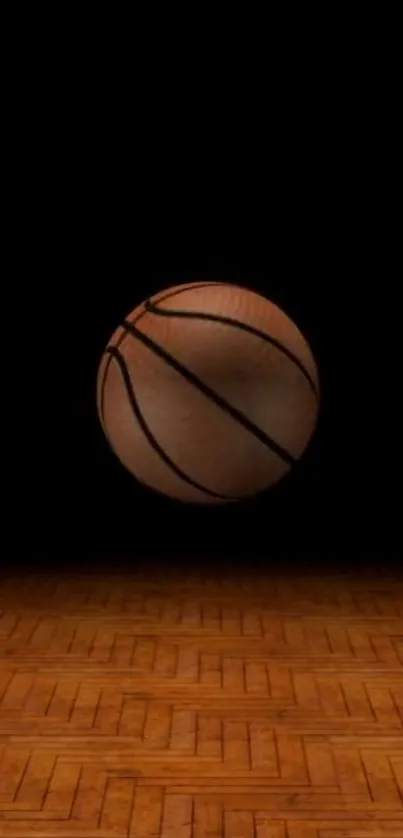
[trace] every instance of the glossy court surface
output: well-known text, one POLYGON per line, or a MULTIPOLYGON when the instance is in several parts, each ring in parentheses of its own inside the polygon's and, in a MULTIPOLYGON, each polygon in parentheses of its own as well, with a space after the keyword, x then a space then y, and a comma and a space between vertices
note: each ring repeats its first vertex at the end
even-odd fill
POLYGON ((0 577, 0 836, 18 838, 45 836, 88 838, 332 838, 403 838, 403 583, 388 574, 321 575, 319 566, 316 575, 263 576, 256 573, 232 578, 194 571, 194 575, 153 571, 115 575, 36 575, 0 577))

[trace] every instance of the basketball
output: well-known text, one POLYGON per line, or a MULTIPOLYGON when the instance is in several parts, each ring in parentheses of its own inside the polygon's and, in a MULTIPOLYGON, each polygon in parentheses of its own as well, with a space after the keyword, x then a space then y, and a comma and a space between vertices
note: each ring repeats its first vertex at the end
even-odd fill
POLYGON ((218 282, 201 282, 181 285, 157 293, 132 311, 113 334, 100 361, 97 382, 97 409, 106 438, 120 461, 139 482, 176 500, 202 504, 233 502, 255 495, 273 486, 288 473, 304 452, 315 429, 320 399, 317 367, 310 347, 296 325, 279 307, 252 290, 218 282))

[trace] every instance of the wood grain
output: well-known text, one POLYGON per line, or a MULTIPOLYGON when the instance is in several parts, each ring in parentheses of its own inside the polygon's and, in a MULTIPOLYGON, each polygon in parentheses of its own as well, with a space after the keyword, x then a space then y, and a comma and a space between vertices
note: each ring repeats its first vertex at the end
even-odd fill
POLYGON ((60 578, 47 575, 0 579, 0 836, 7 838, 52 838, 303 838, 402 838, 403 828, 403 582, 389 577, 243 577, 233 581, 216 575, 168 576, 165 568, 162 578, 149 574, 60 578))

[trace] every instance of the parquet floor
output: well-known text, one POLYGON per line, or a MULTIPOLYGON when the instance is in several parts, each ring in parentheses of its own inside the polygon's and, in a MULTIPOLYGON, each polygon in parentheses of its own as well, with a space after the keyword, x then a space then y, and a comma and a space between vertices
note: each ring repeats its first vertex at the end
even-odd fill
POLYGON ((52 577, 44 575, 0 579, 0 837, 26 838, 252 838, 403 838, 403 581, 386 577, 323 577, 317 576, 265 579, 256 575, 239 579, 146 575, 52 577))

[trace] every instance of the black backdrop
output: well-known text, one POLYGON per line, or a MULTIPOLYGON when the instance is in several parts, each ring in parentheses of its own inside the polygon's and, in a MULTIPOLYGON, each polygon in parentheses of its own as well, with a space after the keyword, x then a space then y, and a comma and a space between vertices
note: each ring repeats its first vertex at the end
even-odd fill
POLYGON ((301 52, 283 48, 261 90, 254 62, 250 79, 245 74, 247 62, 230 61, 231 85, 214 72, 210 98, 204 60, 196 59, 204 80, 201 89, 194 89, 180 61, 178 81, 161 72, 150 94, 151 76, 133 87, 132 75, 113 62, 101 38, 99 60, 85 43, 83 60, 55 38, 52 58, 29 33, 25 63, 20 56, 7 78, 11 106, 5 133, 9 143, 3 166, 10 179, 2 237, 1 516, 1 561, 6 569, 26 564, 35 569, 42 563, 79 569, 86 562, 115 564, 121 555, 137 563, 157 555, 170 561, 242 556, 241 561, 260 554, 270 565, 289 553, 305 563, 312 555, 323 565, 331 554, 339 561, 372 556, 379 565, 401 553, 401 362, 400 265, 390 256, 401 235, 396 208, 396 100, 393 82, 393 49, 382 64, 379 42, 338 39, 335 50, 327 37, 309 47, 298 31, 301 52), (115 326, 137 302, 155 290, 201 272, 242 279, 284 306, 306 333, 317 356, 321 372, 323 408, 317 435, 300 468, 276 489, 251 503, 212 510, 178 506, 138 486, 108 452, 95 413, 95 377, 101 352, 115 326))
POLYGON ((120 253, 116 243, 105 248, 98 230, 98 248, 88 236, 82 249, 77 238, 52 230, 52 246, 35 237, 28 243, 29 259, 41 266, 34 279, 15 284, 9 319, 4 386, 2 567, 102 567, 154 561, 219 563, 258 560, 272 567, 290 557, 304 566, 313 562, 320 567, 331 560, 348 565, 357 560, 383 566, 388 560, 398 564, 401 551, 401 513, 399 407, 401 374, 399 332, 392 326, 394 305, 383 262, 369 259, 370 236, 366 242, 365 260, 358 243, 353 250, 335 239, 298 244, 263 253, 256 268, 256 247, 249 242, 241 255, 234 239, 232 264, 198 244, 186 266, 170 252, 163 254, 159 265, 151 264, 144 252, 120 253), (310 341, 319 365, 322 391, 322 408, 316 436, 299 466, 278 487, 249 502, 223 507, 188 506, 170 501, 136 483, 110 452, 96 416, 95 383, 99 358, 114 328, 137 303, 160 288, 201 277, 240 282, 266 294, 290 313, 310 341))

